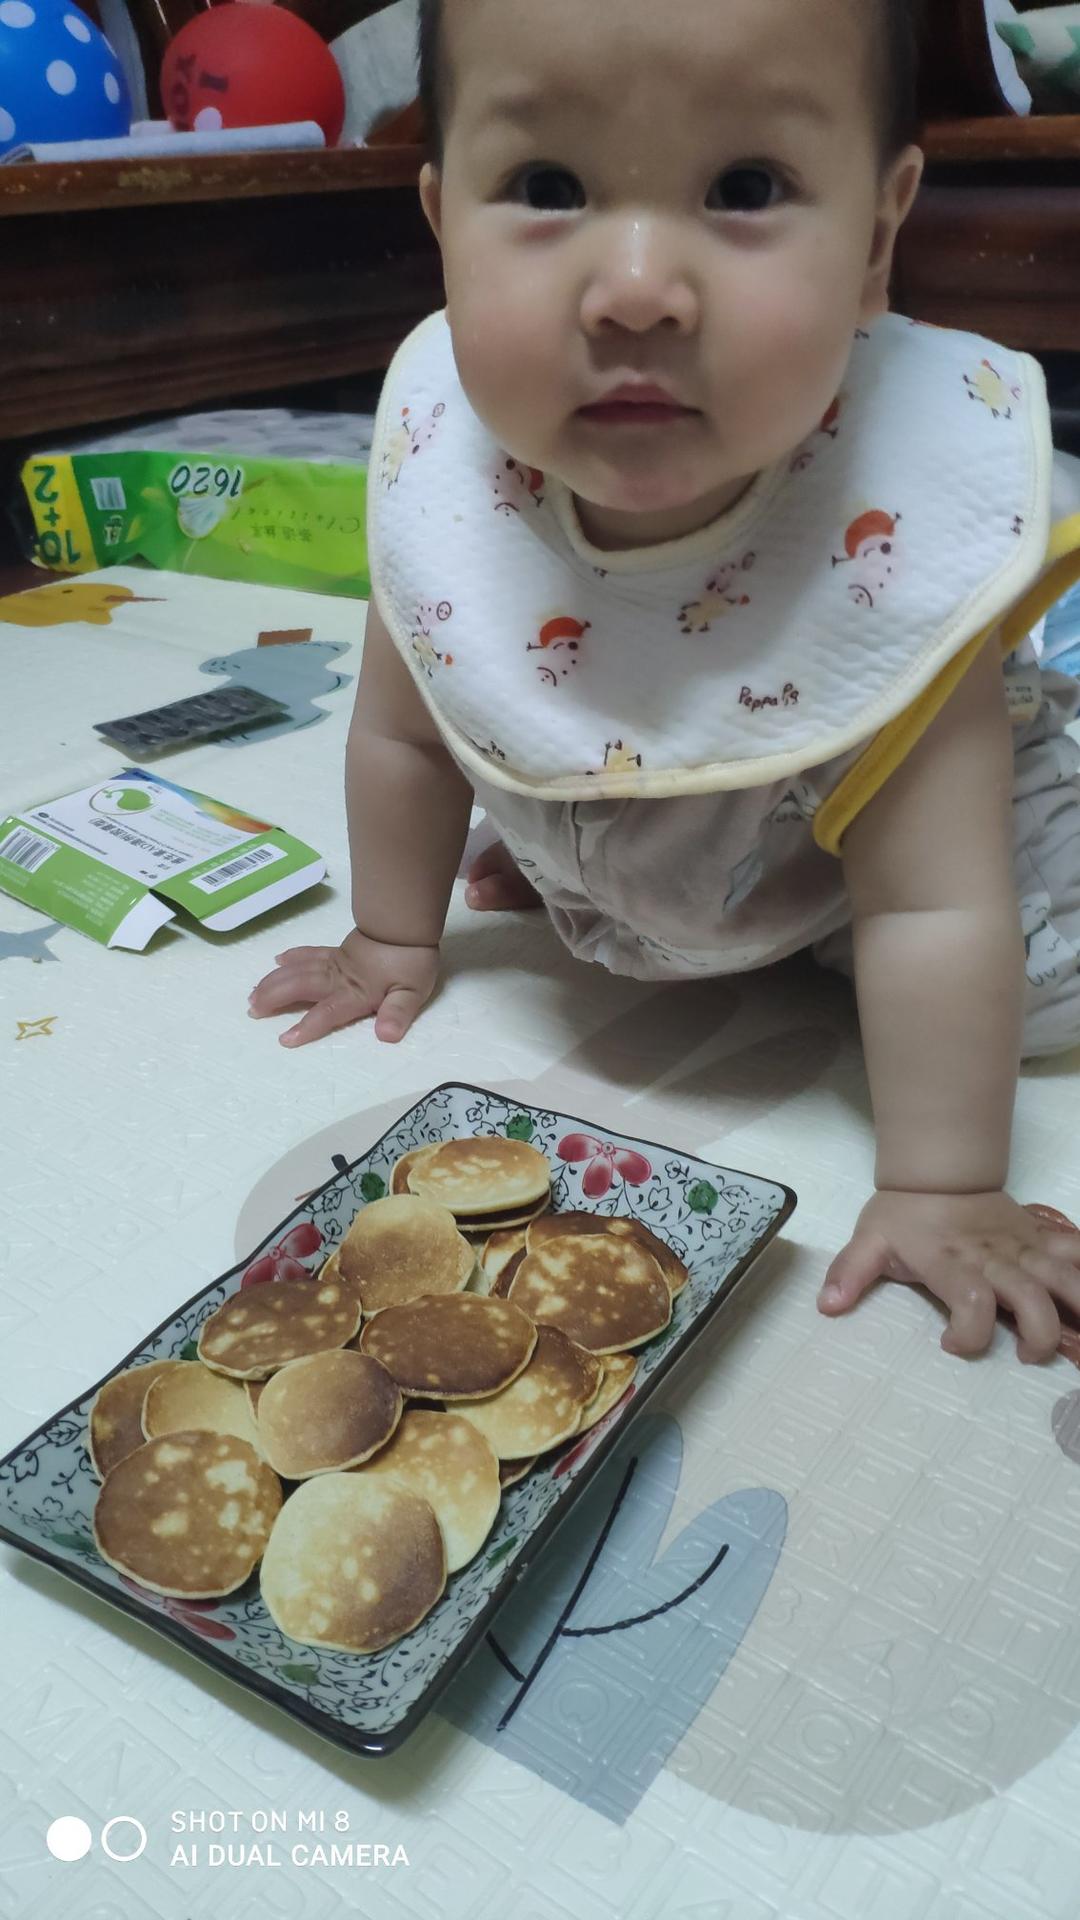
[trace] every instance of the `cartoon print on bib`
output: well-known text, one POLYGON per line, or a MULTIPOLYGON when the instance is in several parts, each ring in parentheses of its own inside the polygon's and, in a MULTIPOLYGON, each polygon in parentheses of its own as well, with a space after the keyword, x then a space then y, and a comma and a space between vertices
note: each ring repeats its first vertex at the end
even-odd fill
POLYGON ((800 689, 790 682, 786 682, 778 694, 758 694, 748 685, 741 686, 738 695, 738 704, 753 713, 761 712, 766 709, 789 708, 797 707, 801 696, 800 689))
POLYGON ((410 420, 411 408, 403 405, 401 423, 388 437, 381 466, 382 483, 388 488, 396 485, 409 458, 422 450, 433 438, 438 420, 446 413, 445 402, 437 402, 427 415, 414 422, 410 420))
POLYGON ((440 653, 433 645, 432 636, 436 622, 443 623, 450 619, 453 609, 448 601, 422 602, 418 608, 414 618, 411 640, 412 647, 429 678, 433 678, 437 666, 452 667, 454 662, 452 653, 440 653))
POLYGON ((604 760, 604 771, 627 771, 641 768, 643 764, 643 756, 635 752, 620 739, 606 744, 604 760))
POLYGON ((879 510, 871 510, 858 515, 848 527, 844 539, 845 555, 832 557, 833 568, 850 564, 858 564, 860 579, 848 584, 848 593, 856 604, 873 610, 893 574, 896 551, 896 531, 902 516, 898 511, 895 516, 879 510))
POLYGON ((1009 387, 1001 375, 988 359, 983 359, 974 377, 963 376, 969 399, 980 402, 989 408, 994 418, 1011 421, 1013 417, 1013 402, 1020 402, 1023 388, 1019 385, 1009 387))
POLYGON ((538 666, 537 670, 542 680, 553 686, 558 686, 560 678, 566 679, 571 669, 578 664, 581 642, 592 624, 588 621, 582 622, 570 616, 560 615, 549 620, 540 628, 538 638, 526 644, 526 652, 545 651, 548 656, 548 663, 538 666))
POLYGON ((739 562, 728 563, 708 581, 700 600, 687 603, 681 608, 678 616, 681 631, 685 633, 708 633, 714 621, 725 618, 733 610, 751 605, 750 595, 733 593, 738 574, 751 571, 756 563, 756 552, 747 552, 739 562))
POLYGON ((523 465, 508 455, 496 472, 494 486, 496 512, 503 511, 508 515, 521 512, 523 507, 530 502, 538 508, 544 504, 544 475, 540 470, 523 465))
POLYGON ((793 457, 790 468, 792 474, 803 472, 815 461, 817 449, 814 444, 821 435, 835 442, 839 437, 841 416, 848 397, 842 392, 835 399, 812 436, 810 442, 805 443, 793 457))

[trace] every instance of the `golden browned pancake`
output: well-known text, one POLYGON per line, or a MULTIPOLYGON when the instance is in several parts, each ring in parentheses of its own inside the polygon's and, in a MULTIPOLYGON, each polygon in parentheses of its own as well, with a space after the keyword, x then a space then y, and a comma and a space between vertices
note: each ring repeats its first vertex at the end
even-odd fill
POLYGON ((276 1372, 261 1390, 257 1419, 260 1445, 269 1464, 286 1479, 301 1480, 317 1473, 347 1469, 366 1460, 389 1441, 401 1417, 403 1404, 399 1388, 379 1362, 364 1354, 346 1348, 298 1358, 276 1372))
POLYGON ((470 1238, 483 1240, 495 1232, 527 1227, 531 1222, 544 1215, 550 1205, 550 1192, 530 1209, 509 1208, 503 1212, 483 1216, 457 1215, 459 1226, 470 1238))
POLYGON ((175 1431, 196 1429, 236 1435, 261 1452, 251 1408, 241 1384, 213 1372, 199 1362, 178 1362, 154 1381, 146 1393, 142 1413, 142 1428, 146 1439, 156 1438, 175 1431))
POLYGON ((361 1319, 359 1292, 340 1281, 318 1279, 311 1281, 276 1281, 235 1293, 207 1319, 200 1332, 197 1347, 200 1359, 210 1368, 236 1378, 264 1379, 289 1360, 311 1353, 342 1347, 357 1332, 361 1319))
POLYGON ((95 1540, 102 1557, 121 1572, 155 1592, 179 1598, 213 1598, 228 1594, 244 1583, 261 1556, 281 1507, 282 1491, 277 1477, 247 1442, 235 1436, 195 1430, 173 1433, 151 1440, 121 1461, 108 1475, 97 1501, 94 1517, 95 1540))
POLYGON ((515 1484, 526 1476, 536 1464, 536 1456, 521 1460, 505 1460, 499 1462, 500 1485, 505 1489, 515 1484))
POLYGON ((642 1344, 668 1325, 672 1308, 671 1292, 654 1258, 640 1249, 630 1238, 601 1234, 557 1236, 528 1254, 513 1279, 509 1299, 533 1319, 560 1327, 570 1338, 594 1353, 605 1354, 642 1344))
POLYGON ((426 1499, 435 1513, 445 1540, 448 1573, 453 1573, 472 1559, 487 1537, 497 1515, 500 1499, 498 1462, 488 1442, 472 1423, 456 1412, 428 1412, 409 1409, 389 1444, 358 1471, 367 1476, 388 1476, 426 1499))
POLYGON ((526 1230, 522 1226, 508 1229, 499 1229, 488 1235, 481 1252, 481 1264, 493 1284, 497 1279, 508 1262, 516 1253, 526 1250, 526 1230))
POLYGON ((337 1281, 341 1278, 338 1260, 338 1251, 336 1247, 327 1258, 319 1270, 316 1278, 320 1281, 327 1280, 337 1281))
POLYGON ((340 1279, 358 1288, 365 1317, 420 1296, 459 1292, 466 1287, 476 1265, 473 1250, 458 1231, 453 1214, 443 1206, 410 1194, 392 1195, 369 1204, 355 1218, 338 1252, 340 1279))
POLYGON ((389 1185, 389 1195, 408 1194, 411 1190, 409 1183, 409 1174, 412 1168, 424 1156, 434 1151, 434 1144, 409 1151, 400 1158, 393 1168, 389 1185))
POLYGON ((595 1426, 618 1401, 635 1375, 636 1361, 633 1354, 625 1352, 605 1355, 603 1360, 604 1372, 597 1394, 583 1411, 578 1431, 583 1433, 595 1426))
POLYGON ((465 1293, 421 1298, 400 1307, 389 1307, 364 1325, 360 1349, 380 1360, 406 1394, 440 1398, 451 1401, 500 1391, 526 1366, 536 1341, 536 1330, 529 1318, 511 1303, 465 1293))
MULTIPOLYGON (((410 1190, 449 1207, 461 1219, 474 1218, 484 1220, 516 1211, 526 1215, 546 1200, 550 1186, 550 1167, 546 1157, 528 1143, 499 1136, 481 1136, 442 1142, 411 1165, 408 1176, 410 1190)), ((494 1224, 511 1225, 512 1221, 494 1218, 494 1224)))
POLYGON ((600 1379, 600 1363, 553 1326, 539 1325, 535 1348, 527 1366, 507 1388, 486 1398, 457 1402, 458 1411, 473 1422, 499 1458, 518 1459, 549 1450, 577 1431, 583 1410, 596 1392, 600 1379))
POLYGON ((156 1360, 129 1368, 103 1383, 90 1409, 88 1424, 88 1449, 93 1467, 99 1478, 104 1479, 113 1466, 144 1443, 145 1436, 142 1424, 143 1403, 150 1385, 160 1374, 182 1363, 172 1360, 156 1360))
POLYGON ((493 1297, 508 1298, 515 1277, 527 1255, 526 1249, 522 1248, 510 1256, 503 1266, 490 1290, 493 1297))
POLYGON ((446 1556, 442 1533, 429 1502, 397 1483, 360 1472, 322 1475, 301 1484, 282 1508, 263 1558, 261 1585, 265 1604, 280 1631, 298 1642, 351 1652, 372 1653, 402 1637, 421 1621, 442 1594, 446 1579, 446 1556))
POLYGON ((582 1211, 543 1215, 528 1229, 528 1247, 531 1252, 551 1239, 567 1233, 587 1235, 604 1232, 616 1236, 627 1235, 655 1259, 668 1284, 673 1297, 682 1290, 689 1278, 688 1269, 666 1242, 640 1221, 627 1216, 605 1216, 582 1211))

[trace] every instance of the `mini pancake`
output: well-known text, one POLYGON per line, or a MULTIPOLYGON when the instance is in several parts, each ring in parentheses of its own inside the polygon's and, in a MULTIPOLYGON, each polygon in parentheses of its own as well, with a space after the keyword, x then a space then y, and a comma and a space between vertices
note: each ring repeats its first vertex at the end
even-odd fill
MULTIPOLYGON (((408 1169, 409 1190, 449 1207, 462 1220, 474 1218, 486 1222, 490 1216, 509 1215, 512 1211, 527 1215, 547 1199, 552 1171, 545 1156, 526 1142, 495 1136, 486 1135, 445 1141, 426 1152, 408 1169)), ((512 1225, 511 1219, 494 1219, 494 1225, 512 1225)))
POLYGON ((455 1400, 496 1393, 506 1386, 526 1367, 536 1341, 536 1330, 530 1319, 510 1302, 464 1293, 455 1295, 427 1296, 398 1307, 388 1307, 364 1325, 360 1350, 380 1360, 407 1395, 455 1400))
POLYGON ((389 1195, 408 1194, 411 1190, 409 1183, 409 1174, 413 1166, 417 1164, 421 1158, 435 1150, 434 1144, 405 1153, 397 1162, 392 1171, 389 1186, 389 1195))
POLYGON ((583 1411, 578 1432, 584 1433, 596 1425, 619 1400, 636 1373, 636 1362, 632 1353, 607 1354, 603 1359, 604 1372, 597 1395, 583 1411))
POLYGON ((142 1429, 145 1439, 150 1440, 181 1430, 205 1430, 241 1438, 261 1453, 253 1412, 241 1385, 212 1371, 198 1362, 181 1361, 156 1379, 146 1393, 142 1411, 142 1429))
POLYGON ((429 1502, 397 1483, 360 1472, 320 1475, 301 1484, 282 1508, 265 1551, 261 1573, 262 1597, 278 1629, 295 1641, 349 1652, 372 1653, 402 1637, 422 1620, 442 1594, 446 1580, 446 1553, 441 1530, 429 1502))
POLYGON ((487 1237, 480 1255, 480 1263, 493 1282, 497 1281, 502 1270, 513 1256, 526 1248, 526 1231, 521 1226, 509 1229, 498 1229, 487 1237))
POLYGON ((617 1236, 626 1235, 655 1259, 668 1284, 673 1297, 687 1284, 689 1273, 685 1265, 667 1244, 640 1221, 626 1216, 604 1216, 582 1211, 573 1211, 541 1217, 528 1231, 529 1252, 565 1233, 588 1235, 603 1232, 617 1236))
POLYGON ((509 1230, 526 1227, 534 1220, 542 1216, 550 1208, 551 1198, 550 1192, 530 1210, 513 1207, 502 1212, 481 1218, 461 1214, 458 1219, 461 1230, 472 1236, 486 1237, 497 1231, 509 1230))
POLYGON ((197 1342, 198 1357, 210 1368, 234 1378, 264 1379, 288 1361, 308 1354, 342 1347, 358 1330, 362 1316, 358 1290, 339 1281, 317 1279, 313 1281, 278 1281, 248 1289, 230 1297, 204 1323, 197 1342))
POLYGON ((517 1305, 534 1320, 555 1325, 591 1353, 606 1354, 642 1344, 668 1325, 672 1309, 671 1292, 655 1260, 627 1237, 567 1234, 551 1240, 527 1255, 511 1283, 509 1303, 517 1305))
POLYGON ((103 1383, 90 1409, 88 1423, 88 1449, 95 1472, 102 1481, 116 1464, 144 1443, 145 1435, 142 1424, 143 1403, 150 1385, 161 1374, 183 1363, 169 1359, 153 1361, 127 1369, 103 1383))
POLYGON ((600 1381, 600 1363, 554 1326, 539 1325, 534 1352, 525 1370, 503 1391, 487 1398, 458 1403, 459 1411, 475 1424, 500 1459, 518 1459, 549 1450, 578 1430, 584 1407, 593 1399, 600 1381))
POLYGON ((526 1476, 536 1464, 536 1456, 522 1460, 507 1460, 499 1462, 499 1472, 501 1487, 505 1489, 515 1484, 526 1476))
POLYGON ((103 1558, 125 1575, 156 1592, 178 1598, 212 1599, 232 1592, 244 1583, 261 1557, 283 1503, 279 1479, 249 1444, 236 1436, 189 1429, 150 1440, 118 1464, 107 1477, 96 1504, 93 1523, 96 1544, 103 1558))
POLYGON ((490 1290, 493 1296, 501 1298, 508 1298, 515 1277, 527 1255, 526 1250, 523 1248, 511 1256, 502 1269, 490 1290))
POLYGON ((403 1404, 399 1388, 379 1362, 362 1353, 343 1349, 306 1356, 290 1362, 264 1384, 259 1398, 257 1421, 259 1444, 269 1464, 283 1477, 299 1481, 319 1473, 343 1470, 359 1464, 386 1445, 401 1419, 403 1404))
POLYGON ((472 1559, 487 1538, 498 1512, 501 1491, 497 1458, 485 1438, 470 1421, 456 1412, 428 1412, 409 1409, 389 1444, 359 1472, 365 1477, 386 1476, 427 1500, 435 1513, 445 1540, 448 1574, 457 1570, 472 1559))
POLYGON ((464 1289, 476 1266, 473 1249, 458 1231, 453 1214, 446 1208, 416 1195, 394 1195, 372 1202, 357 1215, 338 1252, 339 1278, 359 1290, 364 1317, 424 1295, 453 1294, 464 1289))
POLYGON ((335 1248, 330 1254, 318 1271, 316 1278, 320 1281, 326 1280, 337 1281, 341 1278, 338 1261, 339 1249, 335 1248))

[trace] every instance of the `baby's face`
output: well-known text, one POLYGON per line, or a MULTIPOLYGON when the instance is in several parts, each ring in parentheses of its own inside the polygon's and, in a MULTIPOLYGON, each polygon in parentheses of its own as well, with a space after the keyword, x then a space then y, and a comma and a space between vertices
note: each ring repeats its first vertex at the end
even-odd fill
POLYGON ((865 0, 474 0, 446 0, 443 47, 448 70, 448 120, 442 173, 425 172, 421 193, 443 249, 448 312, 458 368, 471 403, 501 446, 522 463, 557 475, 575 492, 585 529, 599 545, 615 548, 679 536, 725 511, 759 472, 795 448, 819 423, 840 387, 856 327, 883 309, 894 235, 917 187, 921 157, 913 148, 881 177, 865 0), (671 404, 596 407, 618 388, 658 388, 671 404))

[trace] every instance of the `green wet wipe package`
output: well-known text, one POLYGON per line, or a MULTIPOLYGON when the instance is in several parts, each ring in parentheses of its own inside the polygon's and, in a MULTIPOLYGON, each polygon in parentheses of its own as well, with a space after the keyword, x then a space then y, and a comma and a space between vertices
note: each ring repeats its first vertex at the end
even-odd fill
POLYGON ((369 439, 365 416, 341 417, 319 432, 298 427, 295 415, 275 438, 272 413, 251 427, 231 426, 229 414, 141 429, 100 445, 34 454, 24 462, 19 479, 32 532, 28 537, 29 557, 50 570, 73 573, 140 561, 170 571, 361 598, 370 596, 365 533, 369 439), (199 426, 209 437, 210 450, 190 444, 199 426), (229 440, 242 450, 223 451, 229 440), (333 459, 321 449, 334 447, 333 459))
POLYGON ((0 821, 0 889, 106 946, 144 950, 155 932, 181 912, 204 928, 229 932, 325 878, 325 860, 312 848, 279 829, 227 805, 138 768, 128 768, 112 778, 0 821))

